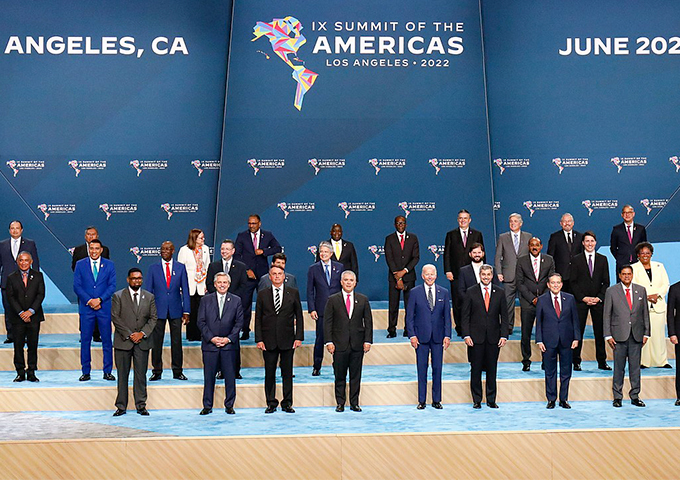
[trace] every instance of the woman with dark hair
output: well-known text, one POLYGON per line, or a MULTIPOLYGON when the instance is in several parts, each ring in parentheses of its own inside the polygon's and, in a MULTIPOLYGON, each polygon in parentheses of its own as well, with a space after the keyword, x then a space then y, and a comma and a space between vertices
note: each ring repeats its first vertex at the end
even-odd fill
POLYGON ((670 286, 668 275, 662 263, 651 261, 654 250, 653 246, 647 242, 640 242, 635 249, 638 261, 632 265, 633 271, 633 282, 646 288, 648 302, 651 332, 651 336, 642 349, 641 358, 641 368, 655 367, 672 368, 668 361, 665 329, 666 325, 666 305, 665 298, 670 286))
POLYGON ((188 278, 189 292, 191 300, 190 318, 189 322, 186 326, 186 339, 189 341, 201 341, 201 336, 200 331, 197 326, 197 318, 200 301, 206 292, 206 280, 207 272, 210 261, 209 248, 205 244, 205 236, 201 229, 192 229, 189 233, 187 244, 181 247, 178 253, 177 261, 185 265, 188 278))

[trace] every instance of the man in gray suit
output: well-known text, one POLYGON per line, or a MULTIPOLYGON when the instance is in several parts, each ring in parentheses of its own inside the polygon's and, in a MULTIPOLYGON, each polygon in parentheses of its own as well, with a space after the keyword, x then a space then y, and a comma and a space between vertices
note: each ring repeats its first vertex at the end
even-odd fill
POLYGON ((509 334, 512 334, 512 330, 515 322, 515 299, 517 295, 517 291, 515 277, 517 261, 518 257, 529 254, 528 245, 529 241, 532 237, 532 233, 520 231, 523 223, 522 216, 518 213, 512 213, 509 217, 509 223, 510 231, 500 234, 497 243, 495 259, 495 270, 499 279, 503 284, 507 301, 510 330, 509 334))
POLYGON ((157 313, 154 295, 145 290, 141 289, 143 279, 141 270, 137 268, 131 268, 128 273, 127 281, 130 286, 115 293, 112 298, 111 315, 115 330, 113 343, 116 367, 118 371, 118 392, 116 400, 116 410, 113 416, 119 416, 126 413, 128 401, 128 382, 131 364, 134 363, 134 371, 133 390, 136 408, 138 414, 147 416, 149 413, 146 408, 147 390, 146 377, 148 366, 149 351, 152 345, 150 338, 157 320, 157 313))
POLYGON ((628 359, 629 371, 629 376, 631 387, 629 394, 632 404, 639 407, 645 407, 644 402, 639 398, 640 386, 640 365, 642 348, 650 336, 650 324, 646 290, 642 286, 632 283, 633 275, 633 270, 630 265, 622 266, 619 276, 621 282, 608 288, 605 295, 603 321, 605 339, 614 352, 613 407, 622 407, 622 391, 624 379, 626 359, 628 359))

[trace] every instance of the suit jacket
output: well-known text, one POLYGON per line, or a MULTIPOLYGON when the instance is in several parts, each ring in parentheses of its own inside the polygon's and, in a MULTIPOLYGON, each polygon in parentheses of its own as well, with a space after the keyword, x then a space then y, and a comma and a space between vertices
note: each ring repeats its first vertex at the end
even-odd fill
POLYGON ((304 340, 304 320, 298 290, 289 287, 284 285, 282 302, 279 314, 276 314, 274 306, 273 287, 258 292, 256 305, 255 320, 255 343, 264 342, 266 350, 279 349, 283 350, 292 349, 295 340, 304 340))
POLYGON ((170 288, 167 286, 166 273, 164 269, 164 261, 162 260, 151 265, 144 280, 148 291, 154 295, 158 318, 167 319, 176 319, 181 317, 185 313, 190 313, 190 299, 187 274, 185 266, 181 263, 173 260, 172 264, 170 288))
MULTIPOLYGON (((353 243, 347 241, 341 238, 342 248, 340 258, 337 257, 334 249, 332 249, 333 253, 331 260, 342 263, 344 267, 343 271, 345 270, 349 270, 355 273, 358 281, 359 273, 358 258, 353 243)), ((317 263, 320 259, 318 252, 317 251, 316 259, 317 263)), ((327 241, 331 242, 331 238, 327 241)))
POLYGON ((534 298, 538 297, 544 293, 547 289, 547 285, 548 277, 555 272, 554 262, 551 256, 544 254, 540 255, 539 277, 537 281, 533 269, 533 257, 529 254, 518 258, 515 278, 518 290, 520 294, 527 302, 532 303, 534 298))
POLYGON ((468 229, 468 236, 465 247, 463 244, 460 228, 457 228, 448 232, 445 239, 444 260, 444 271, 453 273, 454 279, 459 277, 459 272, 460 268, 471 263, 471 259, 469 256, 472 244, 477 243, 483 244, 483 237, 481 232, 471 228, 468 229))
POLYGON ((270 231, 260 230, 259 248, 264 251, 263 255, 255 255, 251 232, 247 230, 238 234, 235 244, 236 252, 235 250, 234 258, 246 264, 247 268, 253 270, 257 279, 268 273, 268 261, 266 257, 282 252, 282 247, 270 231))
MULTIPOLYGON (((232 258, 230 268, 228 273, 231 278, 231 283, 229 287, 228 292, 240 297, 242 296, 242 292, 247 282, 247 268, 245 264, 232 258)), ((208 270, 206 280, 206 287, 209 293, 214 293, 216 290, 214 284, 214 278, 216 273, 223 272, 224 263, 221 257, 220 259, 210 264, 208 270)))
POLYGON ((354 291, 354 305, 350 319, 346 308, 344 291, 331 295, 328 299, 324 313, 324 336, 325 342, 334 344, 337 351, 345 351, 349 348, 354 351, 363 351, 363 343, 373 343, 373 327, 371 307, 367 297, 354 291))
MULTIPOLYGON (((75 270, 76 263, 80 260, 89 256, 89 247, 87 243, 75 247, 72 256, 72 271, 76 271, 75 270)), ((101 257, 108 259, 110 259, 110 252, 108 247, 102 245, 102 250, 101 257)))
POLYGON ((670 337, 674 335, 676 336, 680 334, 680 282, 677 282, 670 287, 667 305, 667 314, 668 336, 670 337))
POLYGON ((402 249, 396 232, 386 236, 384 244, 385 257, 389 270, 388 275, 389 281, 394 281, 393 272, 399 271, 405 268, 409 270, 403 278, 404 282, 415 282, 416 277, 415 268, 419 261, 419 246, 418 237, 414 234, 405 231, 404 249, 402 249))
POLYGON ((319 316, 323 316, 326 307, 326 303, 330 295, 340 292, 341 288, 340 280, 343 270, 343 266, 340 262, 331 261, 330 269, 331 273, 330 286, 327 282, 324 267, 320 261, 311 265, 308 270, 307 287, 307 296, 308 312, 316 311, 319 316))
POLYGON ((115 292, 116 282, 116 278, 114 265, 112 261, 105 259, 100 259, 100 268, 98 274, 97 280, 95 281, 92 271, 89 257, 77 262, 74 274, 74 290, 79 300, 79 313, 84 314, 89 313, 94 311, 86 304, 90 299, 97 298, 101 298, 101 310, 106 315, 110 315, 111 309, 111 298, 115 292))
POLYGON ((463 298, 461 330, 463 338, 470 336, 475 344, 487 343, 497 345, 501 337, 507 338, 510 328, 506 298, 503 288, 492 284, 490 288, 490 299, 488 312, 485 307, 483 290, 481 284, 476 284, 467 289, 463 298))
POLYGON ((617 271, 624 265, 638 261, 635 252, 635 247, 638 243, 647 241, 647 236, 645 226, 637 223, 633 223, 632 243, 629 241, 625 222, 623 222, 614 226, 611 233, 610 244, 610 250, 616 261, 617 271))
MULTIPOLYGON (((11 238, 9 238, 4 240, 0 241, 0 268, 1 272, 0 279, 0 287, 5 289, 8 276, 18 269, 16 260, 12 254, 11 245, 11 238)), ((31 268, 36 271, 40 270, 38 253, 35 242, 22 236, 17 254, 25 251, 31 254, 33 263, 32 262, 31 268)))
POLYGON ((577 303, 583 303, 583 297, 598 297, 604 303, 606 291, 610 284, 609 266, 607 258, 603 255, 594 252, 593 274, 591 278, 587 260, 587 255, 585 252, 573 257, 570 278, 571 288, 577 303))
POLYGON ((131 350, 135 344, 129 337, 132 333, 141 332, 145 335, 138 345, 143 350, 149 350, 152 346, 151 336, 157 320, 157 314, 154 297, 152 293, 143 289, 139 290, 138 306, 135 304, 127 286, 113 295, 111 302, 111 316, 115 329, 113 343, 114 349, 125 350, 131 350))
POLYGON ((572 245, 570 250, 565 237, 564 231, 561 229, 550 235, 547 254, 554 258, 556 272, 561 274, 564 281, 569 281, 571 268, 574 256, 584 251, 582 242, 583 238, 583 234, 572 229, 572 245))
POLYGON ((9 275, 6 286, 6 290, 7 298, 10 308, 5 314, 12 323, 19 323, 24 321, 19 317, 19 313, 31 309, 35 312, 31 317, 31 323, 40 322, 44 321, 44 317, 42 305, 45 295, 45 285, 42 273, 29 268, 27 280, 27 286, 24 286, 22 273, 18 270, 9 275))
POLYGON ((529 254, 528 243, 533 236, 530 232, 520 231, 519 245, 519 249, 518 253, 515 252, 512 232, 506 232, 499 235, 496 251, 495 260, 495 270, 496 274, 503 275, 505 283, 511 283, 515 281, 515 277, 518 258, 529 254))
POLYGON ((570 346, 574 340, 581 341, 580 323, 576 307, 574 296, 568 293, 560 291, 559 295, 561 300, 561 313, 558 318, 552 298, 552 293, 549 291, 539 297, 536 307, 536 343, 542 343, 548 348, 557 348, 561 340, 562 346, 570 346))
MULTIPOLYGON (((259 281, 257 290, 260 291, 272 287, 272 283, 270 278, 268 274, 266 274, 261 277, 259 281)), ((298 286, 296 278, 293 274, 285 273, 284 284, 286 286, 298 290, 298 286)))
POLYGON ((239 334, 243 324, 243 312, 241 300, 238 296, 227 292, 223 308, 222 317, 219 313, 218 293, 212 293, 208 294, 201 299, 198 315, 197 324, 202 336, 202 351, 216 351, 220 350, 217 346, 212 343, 211 339, 216 336, 221 337, 228 337, 230 342, 221 349, 227 350, 238 349, 239 334))
POLYGON ((649 303, 650 312, 661 313, 666 313, 666 304, 665 297, 670 287, 669 279, 666 270, 661 262, 651 261, 652 278, 651 282, 643 266, 640 262, 633 263, 633 282, 644 287, 648 296, 654 294, 659 294, 656 304, 649 303))
POLYGON ((644 287, 631 282, 631 290, 632 310, 629 308, 622 283, 617 283, 607 289, 605 297, 603 320, 605 338, 613 337, 616 342, 625 342, 631 335, 636 342, 642 342, 644 336, 650 336, 650 325, 646 291, 644 287))
MULTIPOLYGON (((479 283, 476 278, 473 266, 471 265, 462 266, 457 277, 458 279, 458 283, 457 287, 459 296, 462 298, 465 294, 468 289, 473 286, 479 283)), ((502 287, 502 284, 494 272, 492 279, 492 283, 497 286, 502 287)))
POLYGON ((450 294, 448 290, 440 286, 435 284, 435 306, 433 310, 430 310, 426 291, 424 285, 418 285, 411 290, 406 311, 406 329, 411 336, 417 336, 419 343, 429 343, 442 344, 445 337, 451 338, 452 327, 450 294))

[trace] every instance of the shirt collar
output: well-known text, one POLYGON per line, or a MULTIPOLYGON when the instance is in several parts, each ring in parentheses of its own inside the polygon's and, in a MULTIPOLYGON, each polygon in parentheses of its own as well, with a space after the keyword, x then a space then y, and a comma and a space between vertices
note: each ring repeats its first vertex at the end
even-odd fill
POLYGON ((138 302, 141 297, 141 289, 137 290, 137 292, 135 292, 129 285, 128 288, 131 298, 134 299, 134 294, 137 293, 138 295, 138 302))

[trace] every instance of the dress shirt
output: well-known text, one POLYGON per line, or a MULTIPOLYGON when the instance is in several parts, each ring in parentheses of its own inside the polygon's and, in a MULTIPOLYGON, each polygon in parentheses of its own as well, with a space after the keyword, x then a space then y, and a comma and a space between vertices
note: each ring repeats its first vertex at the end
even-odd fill
POLYGON ((100 257, 96 260, 92 260, 90 257, 91 263, 91 270, 94 274, 94 265, 96 265, 98 274, 101 273, 101 257, 100 257))
POLYGON ((259 243, 260 231, 258 228, 258 231, 254 233, 250 232, 251 240, 251 242, 257 245, 255 249, 259 249, 260 248, 259 243), (252 239, 256 238, 255 239, 255 240, 252 239))
POLYGON ((165 277, 166 273, 166 265, 167 263, 172 276, 173 268, 173 261, 172 259, 169 261, 162 260, 163 274, 165 277))
POLYGON ((233 260, 233 257, 228 260, 226 260, 222 259, 223 268, 223 272, 228 274, 233 260))
POLYGON ((342 239, 338 241, 332 240, 331 238, 331 243, 333 252, 338 256, 338 260, 342 252, 342 239))
POLYGON ((563 233, 568 244, 570 242, 570 238, 569 238, 571 235, 571 241, 573 244, 574 238, 574 233, 573 228, 572 230, 568 232, 563 230, 563 233))
POLYGON ((136 306, 139 306, 139 302, 141 297, 141 289, 139 289, 136 291, 134 290, 130 287, 128 287, 129 292, 132 300, 133 300, 133 304, 135 301, 135 294, 137 295, 136 306))
POLYGON ((471 263, 476 280, 476 283, 480 283, 480 275, 479 277, 481 267, 483 264, 483 262, 477 263, 473 262, 471 263))
POLYGON ((14 258, 16 260, 20 251, 21 237, 20 237, 16 239, 12 238, 11 241, 11 247, 12 255, 14 258))
POLYGON ((560 307, 560 312, 562 312, 562 302, 561 297, 559 293, 556 295, 551 292, 551 297, 553 308, 555 304, 555 299, 557 299, 557 301, 560 307))
POLYGON ((279 290, 279 295, 281 303, 281 305, 283 305, 283 301, 284 289, 285 283, 280 286, 281 287, 276 287, 272 285, 272 297, 274 301, 274 305, 275 304, 276 294, 276 290, 279 290))
POLYGON ((464 242, 468 241, 466 239, 467 236, 469 236, 469 229, 464 229, 466 230, 460 229, 461 238, 464 242))

